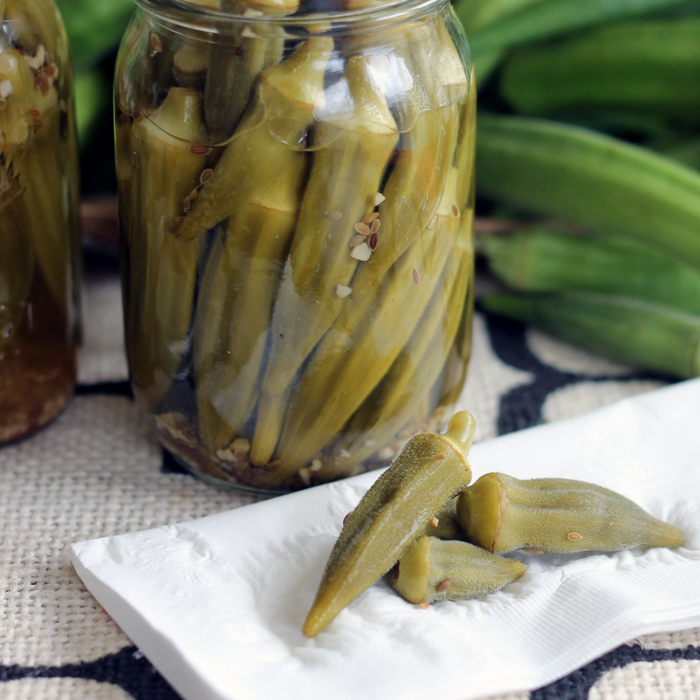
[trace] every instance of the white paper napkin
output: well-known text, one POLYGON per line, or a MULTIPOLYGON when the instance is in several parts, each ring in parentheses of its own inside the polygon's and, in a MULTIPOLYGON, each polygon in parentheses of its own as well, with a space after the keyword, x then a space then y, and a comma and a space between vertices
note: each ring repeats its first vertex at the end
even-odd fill
POLYGON ((621 492, 658 517, 683 528, 688 540, 683 548, 562 557, 519 555, 529 566, 525 575, 499 592, 478 600, 434 604, 426 611, 403 601, 384 582, 374 585, 313 640, 304 639, 300 628, 316 591, 324 565, 344 518, 379 474, 375 472, 183 524, 72 545, 72 561, 89 590, 186 700, 354 700, 421 699, 463 700, 489 694, 534 688, 547 684, 637 635, 700 626, 700 379, 629 399, 585 416, 508 435, 473 447, 471 459, 475 477, 496 470, 521 478, 556 476, 592 481, 621 492))

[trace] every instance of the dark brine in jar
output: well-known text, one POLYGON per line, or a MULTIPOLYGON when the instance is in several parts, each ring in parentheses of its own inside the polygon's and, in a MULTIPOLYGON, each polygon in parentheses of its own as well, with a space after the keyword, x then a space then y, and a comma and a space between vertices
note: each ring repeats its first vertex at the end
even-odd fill
POLYGON ((473 167, 476 90, 464 40, 449 9, 439 2, 429 14, 398 26, 335 30, 331 23, 297 26, 288 17, 296 8, 282 2, 272 7, 239 2, 237 19, 195 13, 180 25, 145 11, 136 18, 122 48, 117 75, 117 148, 122 230, 126 337, 134 392, 153 415, 160 440, 190 469, 214 482, 263 489, 290 489, 324 482, 386 465, 412 433, 441 426, 463 383, 469 354, 473 282, 473 167))
POLYGON ((1 0, 0 5, 0 387, 0 444, 27 436, 54 418, 66 404, 74 389, 77 324, 78 229, 77 220, 77 149, 73 114, 71 70, 67 42, 57 10, 50 0, 1 0))

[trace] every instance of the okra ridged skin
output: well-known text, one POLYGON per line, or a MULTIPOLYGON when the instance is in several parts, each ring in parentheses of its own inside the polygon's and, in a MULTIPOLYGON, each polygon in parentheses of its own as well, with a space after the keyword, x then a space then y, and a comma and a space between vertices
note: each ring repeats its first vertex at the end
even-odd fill
POLYGON ((456 173, 452 174, 440 204, 435 228, 425 231, 397 263, 376 293, 354 301, 351 295, 345 299, 345 308, 335 324, 316 349, 292 396, 277 454, 281 462, 276 474, 277 479, 287 478, 304 466, 333 438, 381 380, 410 338, 444 273, 446 263, 457 239, 461 215, 456 202, 456 173))
POLYGON ((312 638, 325 627, 346 607, 389 570, 404 553, 443 504, 469 484, 472 475, 467 459, 474 432, 474 419, 464 411, 452 417, 446 435, 424 434, 413 437, 388 470, 380 476, 347 519, 327 563, 316 598, 303 626, 303 634, 312 638))
POLYGON ((392 579, 392 584, 396 591, 410 603, 430 603, 447 600, 461 600, 477 598, 498 591, 524 574, 526 567, 519 561, 501 557, 466 542, 446 541, 424 535, 414 543, 399 561, 392 579))
POLYGON ((294 160, 295 151, 304 141, 310 128, 325 104, 323 83, 326 65, 333 50, 333 39, 325 37, 312 37, 302 44, 291 57, 279 64, 268 68, 261 74, 253 101, 241 121, 231 141, 225 149, 211 179, 202 189, 199 196, 175 233, 181 240, 193 240, 229 217, 253 196, 264 189, 288 160, 294 160), (277 123, 277 128, 274 134, 270 130, 270 123, 277 123))
POLYGON ((686 264, 663 255, 652 249, 624 239, 571 235, 551 229, 537 227, 502 236, 485 236, 480 242, 479 249, 488 257, 490 269, 513 290, 527 292, 561 292, 572 291, 595 292, 645 300, 700 316, 700 272, 686 264))
POLYGON ((286 409, 285 394, 299 368, 347 305, 347 300, 337 295, 338 286, 349 287, 359 264, 349 243, 358 234, 354 227, 373 211, 381 180, 398 140, 397 125, 386 104, 382 85, 378 83, 369 58, 357 56, 349 59, 344 75, 353 112, 349 117, 318 122, 312 131, 311 144, 321 146, 313 152, 313 162, 291 250, 272 318, 270 356, 263 385, 251 455, 254 464, 263 465, 270 461, 278 443, 286 409))
POLYGON ((155 409, 171 384, 187 351, 197 280, 199 241, 182 242, 171 234, 174 220, 183 214, 183 203, 190 200, 200 185, 200 178, 207 165, 206 156, 191 152, 190 143, 206 140, 201 99, 197 92, 174 86, 158 110, 143 113, 132 125, 128 136, 117 130, 117 138, 129 138, 129 155, 132 171, 129 201, 125 203, 127 215, 124 245, 128 246, 129 275, 137 284, 132 285, 129 306, 125 308, 128 344, 134 353, 131 362, 135 390, 151 409, 155 409), (133 313, 139 318, 136 324, 129 318, 133 313))
POLYGON ((298 151, 297 156, 268 188, 230 218, 227 233, 220 235, 210 255, 200 290, 194 340, 196 384, 200 433, 207 448, 214 453, 229 446, 235 437, 242 435, 245 425, 257 402, 265 351, 268 339, 273 306, 297 221, 308 169, 308 156, 298 151))
POLYGON ((576 480, 551 478, 522 480, 499 473, 490 473, 482 477, 458 496, 457 517, 471 542, 491 552, 505 552, 526 548, 550 554, 565 554, 589 551, 617 551, 638 547, 680 547, 685 540, 681 530, 652 516, 626 497, 598 485, 576 480))
POLYGON ((558 337, 620 362, 669 375, 685 378, 700 376, 700 316, 640 300, 601 294, 572 292, 564 294, 543 297, 495 295, 485 297, 482 302, 485 310, 533 325, 558 337))
POLYGON ((696 267, 700 267, 700 173, 640 147, 577 127, 532 118, 487 116, 478 120, 479 136, 477 144, 478 191, 480 195, 591 229, 603 235, 619 234, 636 239, 696 267))
POLYGON ((598 108, 660 116, 672 122, 699 124, 700 96, 696 88, 700 81, 700 17, 683 17, 664 21, 641 20, 602 27, 582 35, 543 46, 529 47, 516 52, 508 58, 504 66, 500 85, 501 93, 517 112, 541 116, 560 114, 566 111, 589 110, 598 108))

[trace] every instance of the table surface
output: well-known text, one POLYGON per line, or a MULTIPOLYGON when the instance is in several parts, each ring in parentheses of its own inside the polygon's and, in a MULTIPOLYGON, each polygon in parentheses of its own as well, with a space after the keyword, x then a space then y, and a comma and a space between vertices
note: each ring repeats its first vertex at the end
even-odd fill
MULTIPOLYGON (((0 572, 4 585, 0 585, 0 699, 12 700, 177 700, 177 695, 87 591, 68 560, 67 548, 74 541, 141 530, 201 517, 253 502, 254 496, 216 490, 180 470, 159 448, 130 395, 123 346, 119 284, 113 264, 103 262, 86 276, 85 313, 86 342, 82 354, 77 395, 61 418, 32 438, 0 450, 0 572)), ((583 413, 625 397, 663 386, 665 380, 591 356, 522 326, 477 313, 475 319, 473 360, 461 404, 469 407, 478 421, 477 440, 583 413)), ((700 696, 700 628, 644 637, 629 642, 553 685, 534 691, 500 696, 498 700, 698 700, 700 696)))

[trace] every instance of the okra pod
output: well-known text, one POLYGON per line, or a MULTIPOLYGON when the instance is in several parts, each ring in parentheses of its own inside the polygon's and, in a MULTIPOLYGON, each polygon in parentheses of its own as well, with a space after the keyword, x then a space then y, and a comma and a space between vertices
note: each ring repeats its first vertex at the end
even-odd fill
POLYGON ((481 240, 480 249, 487 255, 491 270, 513 290, 529 292, 558 292, 573 291, 596 292, 646 300, 700 316, 700 272, 684 263, 667 257, 645 246, 623 239, 576 235, 570 235, 551 229, 537 227, 505 236, 486 236, 481 240))
POLYGON ((133 169, 131 206, 137 209, 136 215, 128 219, 133 228, 127 232, 130 260, 130 274, 136 275, 141 286, 132 288, 139 297, 130 299, 130 304, 140 306, 138 328, 133 329, 137 336, 131 342, 140 348, 138 357, 132 358, 132 364, 151 377, 146 387, 135 382, 137 391, 142 393, 150 407, 156 407, 175 377, 188 347, 196 285, 199 250, 198 240, 186 242, 175 239, 170 230, 174 221, 195 197, 202 182, 207 163, 205 155, 191 152, 190 143, 206 141, 201 100, 197 92, 173 86, 162 105, 154 111, 145 113, 132 124, 130 135, 131 165, 133 169))
POLYGON ((522 480, 499 473, 489 473, 459 495, 457 507, 457 517, 470 541, 491 552, 504 552, 527 548, 551 554, 565 554, 588 551, 616 551, 637 547, 677 547, 683 544, 684 536, 681 530, 652 516, 626 497, 598 485, 576 480, 551 478, 522 480))
MULTIPOLYGON (((386 375, 343 429, 344 437, 341 447, 348 456, 337 465, 342 469, 362 462, 388 443, 418 412, 419 407, 439 377, 452 350, 465 313, 469 290, 473 286, 474 258, 470 230, 455 246, 449 257, 445 282, 438 284, 430 303, 408 341, 386 375)), ((427 411, 424 416, 429 416, 433 411, 427 411)))
POLYGON ((317 122, 312 134, 312 143, 320 146, 314 153, 311 171, 292 247, 272 319, 270 356, 263 384, 251 454, 253 464, 263 465, 270 461, 278 443, 286 408, 283 398, 295 375, 308 356, 348 303, 337 292, 337 288, 349 288, 359 260, 350 244, 361 230, 371 231, 363 219, 374 210, 374 198, 398 138, 396 123, 387 106, 373 58, 360 56, 349 59, 345 73, 352 113, 346 118, 317 122))
POLYGON ((452 172, 442 198, 434 228, 425 231, 389 273, 381 287, 357 300, 351 295, 345 299, 345 309, 316 349, 292 396, 277 455, 281 462, 274 477, 283 481, 308 463, 333 438, 381 380, 411 336, 444 273, 445 265, 457 239, 461 215, 456 203, 456 172, 452 172))
POLYGON ((325 106, 323 83, 326 65, 333 49, 333 39, 324 37, 312 37, 302 44, 289 59, 262 72, 257 86, 256 95, 208 181, 175 233, 181 240, 192 240, 226 219, 258 193, 264 190, 279 171, 285 169, 288 161, 295 159, 295 147, 303 143, 317 115, 325 106))
MULTIPOLYGON (((255 81, 265 68, 278 64, 282 59, 284 47, 284 28, 251 22, 241 26, 241 22, 223 21, 218 24, 218 33, 211 49, 204 96, 207 125, 213 142, 222 142, 233 134, 252 96, 255 81)), ((249 19, 266 16, 282 16, 294 13, 299 7, 299 0, 263 0, 259 2, 248 0, 223 0, 221 8, 249 19)))
POLYGON ((296 225, 308 168, 307 154, 297 151, 297 156, 269 187, 231 217, 226 234, 219 236, 209 258, 200 291, 194 344, 199 423, 199 429, 206 447, 213 453, 230 445, 233 439, 241 434, 248 418, 255 407, 274 302, 296 225))
MULTIPOLYGON (((460 111, 471 90, 475 100, 476 90, 465 71, 460 57, 444 25, 439 29, 429 26, 409 33, 405 39, 410 43, 409 64, 415 77, 407 97, 408 111, 398 115, 402 139, 398 156, 382 194, 383 199, 378 210, 381 227, 378 245, 370 260, 359 269, 353 287, 357 295, 372 294, 390 268, 434 220, 455 155, 458 136, 463 141, 465 155, 469 150, 469 142, 474 132, 465 121, 460 121, 460 111), (431 107, 426 111, 416 111, 419 105, 431 107), (436 45, 439 60, 433 56, 436 45)), ((460 191, 457 195, 457 205, 461 212, 465 203, 460 191)), ((460 162, 459 167, 468 165, 460 162)))
POLYGON ((469 484, 471 473, 467 458, 474 432, 474 420, 470 414, 465 412, 454 415, 445 435, 423 433, 412 438, 392 465, 373 485, 347 519, 329 558, 315 600, 303 626, 306 637, 314 637, 345 608, 390 569, 444 504, 469 484))
POLYGON ((511 55, 504 65, 500 91, 517 112, 535 115, 552 115, 594 109, 616 110, 660 117, 671 121, 697 124, 700 111, 700 95, 696 89, 700 72, 700 17, 684 17, 674 19, 654 21, 637 20, 598 28, 577 37, 563 39, 556 43, 524 48, 511 55))
POLYGON ((540 297, 522 297, 502 295, 484 297, 483 304, 488 311, 534 325, 558 337, 621 362, 670 375, 687 378, 700 376, 700 317, 646 301, 592 293, 569 293, 554 296, 540 297))
POLYGON ((545 0, 524 8, 519 12, 508 15, 471 35, 470 45, 474 55, 477 59, 482 53, 538 41, 544 39, 626 18, 638 16, 683 4, 684 0, 585 0, 545 0))
POLYGON ((700 174, 682 165, 637 146, 576 127, 532 118, 490 116, 480 120, 477 153, 479 175, 478 190, 480 194, 500 201, 559 218, 572 224, 595 230, 604 235, 617 234, 634 237, 696 267, 700 267, 700 174))
POLYGON ((403 598, 413 604, 427 604, 439 601, 472 599, 498 591, 524 574, 526 567, 519 561, 498 556, 466 542, 446 541, 424 535, 412 545, 399 561, 392 579, 392 585, 403 598))

